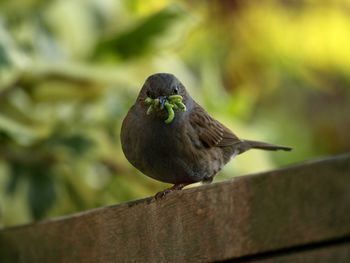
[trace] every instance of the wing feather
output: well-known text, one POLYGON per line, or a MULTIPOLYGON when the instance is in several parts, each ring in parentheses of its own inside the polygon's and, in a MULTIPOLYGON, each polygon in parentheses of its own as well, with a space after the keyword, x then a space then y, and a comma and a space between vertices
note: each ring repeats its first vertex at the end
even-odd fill
POLYGON ((226 127, 218 121, 212 118, 202 107, 196 103, 191 113, 190 118, 190 123, 195 131, 196 131, 199 139, 205 147, 223 147, 232 145, 241 142, 235 134, 234 134, 226 127))

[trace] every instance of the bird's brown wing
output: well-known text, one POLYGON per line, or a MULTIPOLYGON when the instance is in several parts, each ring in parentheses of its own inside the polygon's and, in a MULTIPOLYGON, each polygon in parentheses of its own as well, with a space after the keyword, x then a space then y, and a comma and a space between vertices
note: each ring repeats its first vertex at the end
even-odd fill
POLYGON ((189 118, 191 125, 198 135, 199 139, 205 147, 220 147, 229 146, 240 142, 237 136, 222 124, 218 121, 213 118, 199 105, 196 102, 195 105, 191 112, 190 118, 189 118))

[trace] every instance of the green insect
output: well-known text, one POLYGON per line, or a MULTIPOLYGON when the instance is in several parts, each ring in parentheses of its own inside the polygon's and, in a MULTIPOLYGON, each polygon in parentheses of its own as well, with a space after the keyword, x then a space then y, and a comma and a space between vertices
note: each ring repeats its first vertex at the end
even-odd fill
MULTIPOLYGON (((164 104, 164 106, 168 113, 168 117, 165 121, 166 124, 170 124, 172 122, 175 117, 175 111, 180 111, 184 112, 186 111, 186 107, 184 103, 182 102, 183 98, 181 95, 173 95, 169 96, 164 104)), ((145 103, 149 106, 147 110, 147 116, 156 110, 161 110, 163 109, 163 105, 161 105, 160 101, 157 97, 157 99, 153 99, 149 97, 145 98, 145 103)))

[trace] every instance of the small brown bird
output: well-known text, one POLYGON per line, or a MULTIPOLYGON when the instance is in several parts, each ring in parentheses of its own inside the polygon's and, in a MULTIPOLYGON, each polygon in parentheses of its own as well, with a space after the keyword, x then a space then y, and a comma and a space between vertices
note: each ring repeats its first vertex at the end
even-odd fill
POLYGON ((198 104, 192 98, 187 92, 184 86, 173 74, 159 73, 149 76, 141 90, 134 105, 130 109, 122 124, 121 133, 121 141, 123 152, 130 163, 147 176, 163 182, 174 184, 172 187, 156 194, 155 199, 161 198, 171 191, 180 190, 185 186, 197 182, 211 182, 216 174, 221 170, 224 165, 234 157, 250 149, 258 149, 274 151, 279 150, 291 151, 290 147, 279 146, 263 142, 240 139, 225 126, 213 118, 198 104))

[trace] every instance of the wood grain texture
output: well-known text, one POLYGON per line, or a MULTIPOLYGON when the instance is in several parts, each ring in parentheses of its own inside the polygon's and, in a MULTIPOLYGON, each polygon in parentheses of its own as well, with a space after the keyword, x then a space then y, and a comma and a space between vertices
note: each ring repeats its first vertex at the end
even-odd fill
POLYGON ((343 155, 332 158, 254 175, 238 177, 228 181, 189 189, 170 194, 164 200, 154 201, 150 198, 108 207, 42 223, 0 230, 0 262, 177 262, 208 262, 238 258, 243 256, 288 248, 295 246, 350 236, 350 155, 343 155))
POLYGON ((259 257, 251 260, 246 258, 241 260, 237 260, 236 263, 242 262, 251 263, 295 263, 299 262, 306 263, 348 263, 350 260, 350 242, 334 246, 330 245, 331 246, 326 246, 318 249, 314 249, 306 250, 299 252, 288 253, 284 254, 282 253, 276 256, 274 255, 267 255, 259 259, 259 257))

